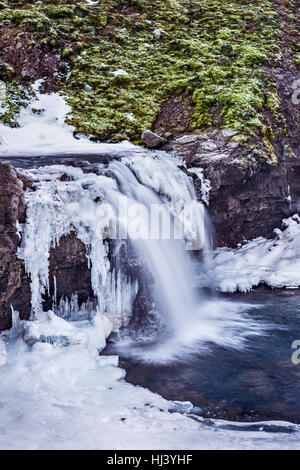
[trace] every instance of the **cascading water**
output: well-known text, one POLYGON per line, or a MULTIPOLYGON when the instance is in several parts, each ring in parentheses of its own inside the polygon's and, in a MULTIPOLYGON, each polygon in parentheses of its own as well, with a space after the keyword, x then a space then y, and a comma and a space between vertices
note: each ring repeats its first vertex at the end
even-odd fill
MULTIPOLYGON (((170 215, 166 207, 161 204, 161 200, 153 190, 139 182, 129 168, 125 164, 117 162, 108 166, 113 171, 119 183, 121 191, 126 197, 129 207, 129 213, 134 214, 137 203, 141 204, 138 216, 142 234, 134 239, 130 238, 130 241, 154 279, 154 296, 159 306, 159 309, 163 314, 169 327, 178 333, 182 328, 182 319, 184 311, 185 322, 189 324, 189 317, 193 315, 196 305, 196 300, 193 291, 193 271, 191 263, 185 252, 183 240, 175 240, 170 232, 168 239, 163 239, 163 233, 159 233, 159 220, 150 220, 151 210, 155 207, 159 208, 162 222, 170 220, 170 215), (157 230, 157 238, 151 239, 149 232, 157 230)), ((185 181, 191 196, 191 203, 193 203, 191 183, 187 177, 185 181)), ((174 221, 171 219, 170 228, 174 228, 174 221)), ((199 225, 204 221, 197 221, 199 225)))
MULTIPOLYGON (((109 164, 99 164, 83 169, 70 166, 51 166, 25 171, 34 181, 34 188, 26 191, 27 211, 27 222, 22 229, 24 238, 18 256, 25 260, 25 268, 31 275, 33 313, 38 316, 42 308, 43 296, 49 292, 49 250, 59 243, 60 238, 73 232, 85 244, 91 271, 91 281, 97 305, 92 302, 82 306, 76 305, 76 296, 70 300, 53 298, 53 310, 61 316, 74 320, 97 315, 107 318, 116 331, 129 322, 139 290, 151 275, 149 290, 152 300, 151 311, 158 325, 158 336, 154 337, 151 328, 138 337, 129 329, 123 330, 115 350, 128 354, 134 354, 146 360, 157 361, 168 361, 191 353, 195 344, 202 341, 202 347, 212 340, 221 344, 238 345, 253 326, 249 321, 243 334, 244 321, 238 312, 225 303, 215 299, 209 299, 195 292, 193 265, 185 246, 199 248, 205 246, 204 213, 202 205, 197 202, 192 181, 180 167, 182 162, 163 153, 146 152, 142 155, 125 156, 120 161, 112 159, 109 164), (143 267, 138 276, 130 276, 124 267, 125 259, 117 259, 125 253, 119 248, 123 244, 130 247, 143 267), (112 263, 110 237, 114 233, 113 240, 115 263, 112 263), (159 217, 153 218, 153 207, 159 209, 159 217), (121 211, 126 205, 126 217, 121 211), (170 231, 165 232, 165 222, 170 231)), ((147 311, 139 311, 138 316, 147 316, 147 311)))
POLYGON ((143 360, 166 361, 189 354, 195 345, 198 350, 212 342, 239 347, 248 333, 256 331, 255 326, 241 315, 243 307, 209 298, 194 291, 196 277, 188 249, 202 249, 204 261, 209 253, 209 226, 202 205, 197 202, 192 178, 200 177, 203 202, 208 203, 210 186, 204 177, 201 169, 184 170, 182 160, 162 152, 152 152, 126 143, 114 144, 95 144, 84 138, 74 140, 71 126, 64 124, 69 108, 59 94, 41 95, 38 91, 39 82, 35 85, 36 99, 20 114, 19 127, 16 131, 1 125, 1 154, 13 158, 24 168, 39 167, 24 171, 34 182, 34 186, 26 191, 27 221, 22 229, 22 245, 19 251, 19 258, 24 259, 26 271, 31 275, 32 307, 33 317, 38 317, 42 310, 44 297, 52 295, 53 309, 56 314, 68 320, 101 318, 108 322, 115 331, 128 324, 133 315, 144 321, 143 328, 139 329, 139 322, 132 322, 132 327, 122 331, 117 348, 129 354, 140 355, 143 360), (50 250, 59 244, 61 237, 74 233, 84 243, 91 272, 91 282, 94 298, 79 306, 76 293, 70 298, 57 298, 56 279, 49 280, 50 250), (94 165, 57 165, 63 155, 81 156, 88 159, 94 165), (138 231, 109 241, 108 235, 116 225, 124 232, 133 225, 138 231), (131 251, 136 259, 128 269, 131 251), (159 206, 158 214, 152 219, 152 209, 159 206), (148 297, 147 305, 140 303, 139 298, 148 297), (123 205, 128 209, 125 217, 120 211, 123 205), (46 162, 48 166, 41 167, 41 162, 46 162), (41 109, 37 115, 33 109, 41 109))

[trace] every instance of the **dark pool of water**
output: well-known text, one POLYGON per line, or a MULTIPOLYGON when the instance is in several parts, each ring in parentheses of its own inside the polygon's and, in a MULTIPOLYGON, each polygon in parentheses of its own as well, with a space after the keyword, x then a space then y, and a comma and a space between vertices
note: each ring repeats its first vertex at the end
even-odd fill
MULTIPOLYGON (((195 411, 204 417, 217 418, 238 421, 283 420, 300 424, 300 365, 294 365, 291 359, 293 352, 292 343, 300 337, 300 291, 272 291, 261 289, 249 294, 227 296, 234 302, 242 302, 254 307, 247 313, 258 322, 263 322, 272 325, 266 334, 249 338, 243 351, 213 345, 209 352, 199 352, 185 361, 163 365, 141 363, 131 358, 120 357, 120 365, 127 370, 127 381, 133 384, 144 386, 170 400, 191 401, 196 408, 195 411), (257 308, 258 304, 263 304, 262 308, 257 308)), ((105 353, 109 353, 110 346, 105 353)))

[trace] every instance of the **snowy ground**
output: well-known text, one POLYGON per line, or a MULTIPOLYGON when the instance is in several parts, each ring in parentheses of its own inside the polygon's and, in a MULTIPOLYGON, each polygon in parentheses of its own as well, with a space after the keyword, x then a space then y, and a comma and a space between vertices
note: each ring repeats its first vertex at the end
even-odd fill
POLYGON ((177 405, 143 388, 134 386, 124 382, 124 371, 117 366, 119 359, 115 356, 98 357, 96 346, 97 337, 100 345, 104 340, 102 333, 103 325, 96 322, 92 325, 84 322, 70 324, 52 314, 45 314, 37 323, 21 323, 12 334, 0 336, 1 363, 5 362, 3 337, 6 341, 6 364, 0 366, 0 449, 103 449, 110 450, 143 449, 289 449, 300 448, 300 432, 295 424, 288 426, 292 433, 272 433, 261 431, 233 431, 220 429, 221 421, 213 428, 174 411, 177 405), (48 340, 55 344, 39 342, 48 340))
POLYGON ((222 248, 215 250, 209 263, 215 287, 225 292, 234 292, 237 290, 243 292, 247 292, 253 287, 263 283, 276 288, 284 287, 293 288, 300 288, 300 217, 295 215, 288 219, 284 220, 285 230, 275 230, 276 234, 276 238, 272 240, 268 240, 262 237, 250 241, 241 247, 236 249, 222 248))

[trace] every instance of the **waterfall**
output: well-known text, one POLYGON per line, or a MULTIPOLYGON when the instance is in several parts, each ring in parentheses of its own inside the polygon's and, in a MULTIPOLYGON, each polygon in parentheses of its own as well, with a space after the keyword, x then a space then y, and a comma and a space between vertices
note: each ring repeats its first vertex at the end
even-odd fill
MULTIPOLYGON (((117 261, 118 246, 123 242, 129 245, 153 280, 153 299, 166 324, 176 332, 182 327, 182 315, 187 322, 195 307, 195 297, 193 293, 193 276, 192 265, 185 248, 185 241, 192 243, 203 236, 203 206, 197 202, 192 181, 180 167, 181 162, 162 153, 145 152, 144 155, 125 157, 121 161, 113 160, 108 164, 96 164, 91 170, 62 165, 52 165, 24 171, 34 182, 34 188, 26 190, 27 222, 22 228, 23 240, 18 256, 24 260, 26 271, 31 274, 32 312, 37 317, 42 307, 43 296, 49 292, 49 259, 50 249, 58 244, 61 237, 74 231, 79 239, 86 245, 91 274, 92 286, 97 302, 97 312, 113 319, 113 323, 118 326, 126 322, 131 315, 134 301, 139 287, 137 279, 130 279, 122 269, 120 260, 113 267, 109 254, 109 241, 105 235, 111 232, 112 227, 125 233, 124 240, 118 239, 119 233, 114 235, 114 248, 117 261), (119 208, 126 205, 127 217, 121 216, 119 208), (165 238, 161 224, 170 229, 165 238), (131 228, 138 227, 141 233, 133 234, 131 228), (153 208, 159 212, 152 217, 153 208), (184 214, 189 208, 188 218, 184 214), (175 238, 176 227, 179 238, 175 238)), ((74 319, 88 308, 77 308, 76 296, 69 300, 60 300, 58 310, 63 317, 74 319)))
POLYGON ((206 231, 204 207, 197 200, 192 180, 182 165, 182 161, 163 152, 146 152, 138 154, 106 159, 106 163, 71 165, 52 165, 22 171, 35 182, 25 193, 27 208, 27 221, 22 227, 22 242, 18 256, 24 260, 25 268, 31 277, 32 305, 32 318, 38 318, 43 308, 43 298, 49 294, 49 260, 51 248, 55 247, 63 236, 73 233, 84 243, 91 273, 91 284, 95 299, 79 306, 76 293, 69 299, 57 299, 56 279, 54 280, 53 309, 58 315, 71 320, 91 319, 97 315, 108 321, 113 331, 120 332, 116 346, 116 353, 133 354, 147 360, 161 362, 181 358, 193 352, 193 348, 207 348, 210 342, 239 347, 254 326, 242 317, 243 305, 236 306, 214 298, 208 298, 194 288, 198 278, 194 273, 191 250, 207 248, 209 235, 206 231), (139 298, 147 296, 147 303, 141 304, 139 298), (137 318, 147 320, 140 326, 137 318), (132 326, 122 330, 131 321, 132 326))
MULTIPOLYGON (((182 327, 182 319, 184 315, 186 323, 196 308, 196 300, 193 290, 193 271, 191 262, 186 252, 183 238, 176 240, 174 236, 175 222, 174 217, 160 199, 153 189, 139 182, 133 172, 123 162, 116 162, 109 165, 109 169, 113 171, 117 179, 121 191, 126 197, 129 207, 129 213, 134 214, 138 202, 140 211, 139 218, 141 229, 145 231, 134 239, 131 236, 130 241, 143 263, 150 272, 154 280, 154 297, 169 327, 173 330, 178 332, 182 327), (159 223, 160 219, 164 224, 167 220, 169 231, 165 240, 159 223), (158 208, 160 218, 151 218, 151 212, 154 208, 158 208), (152 240, 150 235, 151 230, 155 236, 152 240)), ((195 200, 191 181, 187 177, 183 179, 190 196, 190 204, 194 208, 200 208, 195 200)), ((205 225, 203 220, 197 220, 195 216, 203 217, 203 210, 194 213, 197 232, 195 236, 201 237, 201 227, 205 225)))

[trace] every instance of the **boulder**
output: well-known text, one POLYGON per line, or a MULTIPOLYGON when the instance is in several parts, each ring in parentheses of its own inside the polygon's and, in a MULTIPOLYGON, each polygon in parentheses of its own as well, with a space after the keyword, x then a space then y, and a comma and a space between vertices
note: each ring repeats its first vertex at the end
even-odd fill
POLYGON ((165 139, 164 139, 158 135, 149 130, 147 130, 143 132, 141 138, 142 141, 148 148, 153 149, 161 147, 165 142, 165 139))

